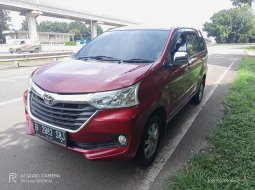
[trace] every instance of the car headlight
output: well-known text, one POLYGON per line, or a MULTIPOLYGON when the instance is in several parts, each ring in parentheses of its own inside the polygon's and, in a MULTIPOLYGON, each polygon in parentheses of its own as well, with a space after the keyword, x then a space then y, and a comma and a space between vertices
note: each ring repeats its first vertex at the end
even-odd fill
POLYGON ((28 79, 28 89, 27 89, 29 93, 32 89, 33 81, 31 75, 28 79))
POLYGON ((138 95, 138 91, 139 83, 129 87, 117 90, 112 91, 95 93, 91 98, 89 102, 90 102, 90 104, 100 109, 118 108, 125 107, 130 107, 139 104, 138 95))

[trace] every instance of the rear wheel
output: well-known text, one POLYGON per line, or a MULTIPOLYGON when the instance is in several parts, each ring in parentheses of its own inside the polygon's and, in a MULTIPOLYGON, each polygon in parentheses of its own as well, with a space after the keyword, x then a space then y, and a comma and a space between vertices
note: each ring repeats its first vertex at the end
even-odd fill
POLYGON ((155 115, 150 118, 145 127, 144 130, 142 137, 141 142, 139 149, 137 153, 137 159, 138 163, 144 166, 147 166, 151 164, 154 160, 158 150, 160 139, 161 132, 162 126, 162 122, 160 117, 156 115, 155 115))
POLYGON ((40 49, 39 51, 39 48, 36 48, 35 51, 35 53, 39 53, 40 49))
POLYGON ((200 104, 202 100, 204 91, 205 83, 205 78, 203 78, 200 84, 198 92, 194 95, 192 99, 192 103, 196 104, 200 104))

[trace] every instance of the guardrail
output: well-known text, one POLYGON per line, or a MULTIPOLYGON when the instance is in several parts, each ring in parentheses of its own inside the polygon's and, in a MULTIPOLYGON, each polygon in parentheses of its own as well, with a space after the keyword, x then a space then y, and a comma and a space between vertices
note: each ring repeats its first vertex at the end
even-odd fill
POLYGON ((71 55, 74 52, 70 51, 65 51, 61 52, 46 52, 36 53, 14 54, 8 54, 0 55, 0 62, 7 62, 18 61, 35 60, 39 59, 56 58, 67 57, 71 55))

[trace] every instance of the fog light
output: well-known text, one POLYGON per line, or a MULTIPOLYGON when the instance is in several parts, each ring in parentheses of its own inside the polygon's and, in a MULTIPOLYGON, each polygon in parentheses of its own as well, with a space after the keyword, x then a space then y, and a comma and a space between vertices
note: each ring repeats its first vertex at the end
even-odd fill
POLYGON ((120 135, 118 138, 119 143, 123 146, 127 144, 127 137, 123 136, 125 135, 120 135))

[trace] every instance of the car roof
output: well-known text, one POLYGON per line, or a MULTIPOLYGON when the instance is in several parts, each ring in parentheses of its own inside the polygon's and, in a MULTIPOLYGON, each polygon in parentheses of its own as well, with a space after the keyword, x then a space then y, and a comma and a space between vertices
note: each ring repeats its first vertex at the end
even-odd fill
POLYGON ((169 26, 153 25, 128 25, 130 26, 126 26, 113 29, 110 31, 117 31, 134 30, 163 30, 170 31, 174 29, 189 29, 197 31, 196 29, 190 27, 174 26, 169 26))

